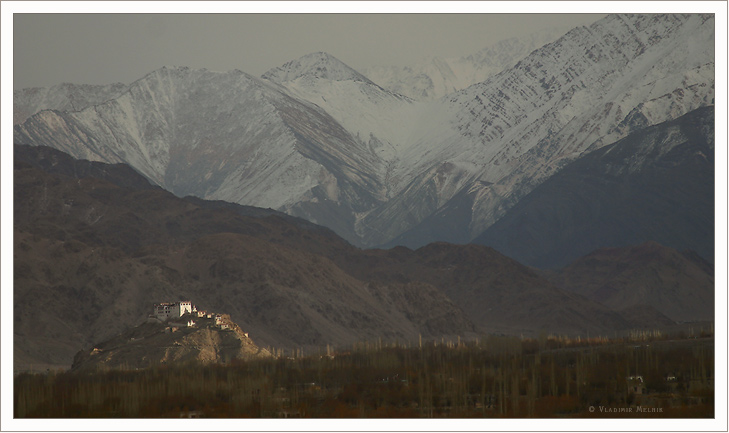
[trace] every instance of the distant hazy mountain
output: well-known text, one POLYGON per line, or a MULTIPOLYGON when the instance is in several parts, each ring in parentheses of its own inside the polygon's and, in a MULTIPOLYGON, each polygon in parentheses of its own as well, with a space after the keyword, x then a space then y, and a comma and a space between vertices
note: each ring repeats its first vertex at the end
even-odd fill
MULTIPOLYGON (((309 54, 272 70, 259 79, 237 71, 221 73, 183 68, 162 68, 131 84, 122 95, 78 112, 44 110, 15 127, 15 143, 53 146, 77 157, 107 162, 126 162, 156 184, 180 196, 189 195, 279 210, 327 226, 357 246, 395 245, 420 246, 433 241, 468 242, 487 229, 533 189, 586 152, 608 145, 642 128, 676 118, 699 107, 714 104, 714 15, 687 15, 611 15, 587 27, 578 27, 551 43, 532 51, 510 68, 439 100, 415 101, 386 89, 326 53, 309 54)), ((517 43, 512 51, 530 50, 517 43)))

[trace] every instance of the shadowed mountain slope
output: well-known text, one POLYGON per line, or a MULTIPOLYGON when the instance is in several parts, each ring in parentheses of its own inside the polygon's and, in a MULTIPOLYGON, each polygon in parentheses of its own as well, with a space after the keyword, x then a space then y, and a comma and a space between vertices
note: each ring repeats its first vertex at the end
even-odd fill
POLYGON ((560 267, 600 247, 617 247, 637 244, 650 240, 681 250, 692 249, 708 260, 714 261, 714 110, 712 106, 696 110, 677 119, 639 131, 613 144, 592 152, 572 163, 538 187, 516 205, 502 218, 473 242, 490 246, 523 263, 538 267, 560 267))

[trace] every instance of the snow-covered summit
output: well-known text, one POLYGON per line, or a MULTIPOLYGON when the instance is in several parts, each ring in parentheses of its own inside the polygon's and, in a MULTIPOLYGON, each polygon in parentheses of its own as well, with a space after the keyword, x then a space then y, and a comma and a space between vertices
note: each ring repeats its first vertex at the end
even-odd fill
POLYGON ((370 153, 375 163, 377 177, 386 181, 380 196, 384 199, 393 190, 389 173, 400 152, 397 148, 407 141, 406 137, 413 128, 414 115, 412 101, 408 98, 384 89, 329 54, 319 52, 305 56, 270 71, 261 77, 265 80, 276 84, 286 93, 299 100, 306 101, 325 111, 350 133, 364 150, 370 153))
POLYGON ((332 81, 358 81, 370 83, 370 80, 335 57, 325 52, 316 52, 288 62, 281 66, 270 70, 262 75, 262 78, 279 83, 293 81, 302 77, 308 77, 331 80, 332 81))

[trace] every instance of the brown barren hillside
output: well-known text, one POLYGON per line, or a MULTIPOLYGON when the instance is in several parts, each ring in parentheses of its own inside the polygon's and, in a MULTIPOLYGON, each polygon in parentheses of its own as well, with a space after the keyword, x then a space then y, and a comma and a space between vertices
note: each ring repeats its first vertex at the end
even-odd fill
MULTIPOLYGON (((78 161, 56 150, 16 145, 14 228, 15 305, 14 310, 16 368, 33 364, 70 365, 75 353, 122 333, 144 321, 155 302, 189 300, 204 309, 227 312, 258 346, 289 350, 318 349, 326 345, 347 346, 358 341, 412 341, 475 336, 479 332, 532 335, 546 333, 594 335, 641 326, 661 326, 667 319, 658 312, 642 316, 623 304, 612 305, 563 289, 561 281, 551 282, 535 271, 485 246, 434 243, 414 251, 401 247, 385 250, 362 250, 352 246, 327 229, 274 211, 214 201, 177 197, 151 185, 126 166, 78 161)), ((692 268, 686 267, 664 276, 679 281, 693 278, 692 268)))
POLYGON ((608 248, 600 249, 575 261, 554 275, 552 279, 556 285, 587 297, 615 309, 624 309, 633 308, 643 305, 651 307, 675 321, 714 320, 714 284, 713 267, 694 253, 682 253, 654 242, 647 242, 637 246, 621 248, 608 248))
POLYGON ((544 332, 575 334, 595 333, 626 328, 630 326, 620 315, 606 307, 580 296, 560 289, 528 268, 488 247, 476 245, 456 245, 445 243, 434 243, 414 251, 402 247, 389 250, 370 250, 359 252, 356 257, 343 257, 337 263, 354 275, 365 276, 379 281, 426 282, 437 287, 465 311, 478 327, 494 332, 515 333, 534 335, 544 332))
MULTIPOLYGON (((381 338, 401 341, 472 334, 476 331, 464 312, 433 286, 423 283, 404 284, 396 282, 373 284, 349 275, 324 256, 296 248, 303 244, 315 244, 328 250, 356 250, 326 230, 283 216, 246 216, 244 207, 203 206, 155 188, 140 189, 128 186, 123 178, 76 177, 57 173, 73 171, 58 166, 77 163, 69 157, 53 150, 55 174, 46 172, 36 164, 16 160, 14 224, 15 246, 15 304, 14 309, 16 369, 33 364, 69 365, 78 349, 88 348, 144 321, 154 302, 188 299, 206 309, 228 312, 258 345, 287 349, 316 348, 381 338)), ((40 160, 48 160, 46 148, 35 156, 40 160)), ((19 150, 31 154, 37 149, 26 148, 19 150)), ((107 174, 117 167, 105 166, 107 174)))

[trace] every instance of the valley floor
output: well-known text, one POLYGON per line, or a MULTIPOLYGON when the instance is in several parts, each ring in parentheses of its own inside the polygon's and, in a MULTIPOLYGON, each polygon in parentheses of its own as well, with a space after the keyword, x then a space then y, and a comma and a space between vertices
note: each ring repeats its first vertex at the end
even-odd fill
POLYGON ((280 357, 222 365, 180 364, 160 365, 142 370, 109 370, 92 373, 71 372, 25 373, 15 376, 14 411, 15 418, 126 418, 197 417, 235 418, 240 417, 275 418, 301 417, 312 418, 465 418, 478 417, 501 418, 607 417, 714 418, 714 336, 704 332, 700 335, 640 336, 612 339, 600 338, 576 340, 545 337, 537 339, 491 336, 478 341, 451 343, 431 342, 411 347, 356 344, 351 351, 300 357, 280 357))

